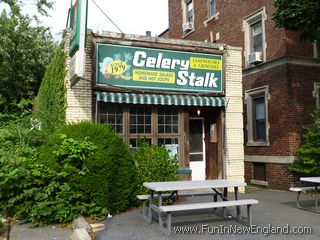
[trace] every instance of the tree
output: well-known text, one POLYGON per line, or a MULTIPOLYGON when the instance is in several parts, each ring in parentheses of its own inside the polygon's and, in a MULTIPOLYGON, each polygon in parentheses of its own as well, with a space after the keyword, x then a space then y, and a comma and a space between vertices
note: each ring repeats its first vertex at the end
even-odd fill
MULTIPOLYGON (((35 97, 37 93, 43 77, 46 67, 49 63, 56 46, 49 30, 40 24, 35 17, 25 16, 21 14, 21 1, 13 0, 0 1, 0 3, 7 3, 11 9, 8 13, 4 8, 0 16, 0 104, 0 112, 4 112, 11 113, 17 110, 15 106, 22 99, 31 99, 35 97)), ((40 0, 37 3, 40 10, 44 14, 46 13, 45 8, 51 6, 49 2, 40 0)))
POLYGON ((304 137, 304 141, 303 145, 299 148, 297 152, 298 156, 298 159, 294 161, 293 165, 291 167, 291 171, 307 176, 320 176, 320 110, 317 110, 314 115, 314 121, 313 125, 309 126, 308 130, 304 137))
POLYGON ((273 18, 276 24, 276 27, 282 27, 288 30, 299 32, 301 33, 301 39, 311 41, 320 40, 320 0, 275 0, 274 5, 278 10, 273 14, 273 18))
MULTIPOLYGON (((39 13, 46 16, 48 15, 47 10, 47 9, 51 9, 53 5, 53 2, 49 0, 24 0, 24 3, 35 4, 39 13)), ((12 11, 13 8, 15 12, 16 13, 20 13, 22 3, 18 0, 0 0, 0 3, 5 3, 9 5, 12 11)))

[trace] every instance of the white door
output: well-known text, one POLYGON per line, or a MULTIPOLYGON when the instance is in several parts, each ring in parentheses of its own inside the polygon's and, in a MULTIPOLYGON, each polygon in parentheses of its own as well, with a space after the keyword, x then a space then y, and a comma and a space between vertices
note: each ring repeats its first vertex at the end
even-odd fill
POLYGON ((205 180, 206 178, 206 171, 205 152, 204 131, 204 123, 203 118, 193 118, 189 119, 189 134, 190 156, 190 168, 192 171, 192 180, 205 180))

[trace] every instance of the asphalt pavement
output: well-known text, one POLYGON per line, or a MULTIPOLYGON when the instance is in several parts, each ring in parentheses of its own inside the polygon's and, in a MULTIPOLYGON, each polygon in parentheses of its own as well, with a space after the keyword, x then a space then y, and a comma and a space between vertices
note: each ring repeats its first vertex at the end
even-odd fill
MULTIPOLYGON (((104 221, 106 230, 97 234, 96 240, 138 240, 193 239, 246 240, 272 239, 279 240, 320 240, 320 214, 299 209, 295 205, 296 193, 255 188, 250 188, 248 193, 240 195, 240 198, 251 198, 259 200, 259 204, 252 206, 252 214, 253 226, 250 228, 238 223, 233 219, 224 219, 212 214, 200 214, 192 215, 174 216, 172 220, 172 236, 168 237, 159 231, 159 226, 157 220, 150 224, 146 223, 142 218, 138 209, 128 211, 114 216, 104 221)), ((29 228, 28 225, 16 225, 11 228, 10 240, 67 240, 73 231, 69 228, 63 228, 56 226, 50 226, 43 228, 29 228)), ((193 202, 210 201, 210 196, 205 196, 186 199, 180 199, 179 201, 193 202)), ((310 195, 304 195, 302 198, 304 204, 310 205, 314 204, 310 195)), ((245 206, 242 211, 245 217, 246 211, 245 206)), ((230 215, 235 214, 234 210, 230 210, 230 215)))

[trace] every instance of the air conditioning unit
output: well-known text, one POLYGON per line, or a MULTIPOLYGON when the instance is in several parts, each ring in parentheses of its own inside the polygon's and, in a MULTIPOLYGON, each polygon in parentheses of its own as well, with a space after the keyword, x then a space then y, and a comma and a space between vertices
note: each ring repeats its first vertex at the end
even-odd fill
POLYGON ((253 52, 249 54, 249 64, 257 64, 263 62, 263 57, 262 52, 253 52))
POLYGON ((183 25, 183 32, 188 32, 192 30, 193 30, 194 27, 193 22, 185 22, 183 25))

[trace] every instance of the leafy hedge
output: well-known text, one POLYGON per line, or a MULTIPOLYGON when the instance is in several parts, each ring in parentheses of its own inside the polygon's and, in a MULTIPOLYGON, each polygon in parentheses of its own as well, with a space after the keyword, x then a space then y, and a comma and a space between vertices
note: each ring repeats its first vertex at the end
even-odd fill
POLYGON ((62 141, 61 134, 65 135, 69 138, 79 141, 86 139, 92 143, 96 148, 91 156, 82 160, 85 165, 87 170, 87 175, 79 175, 76 180, 78 188, 85 194, 87 198, 94 202, 99 206, 107 208, 112 213, 123 211, 135 200, 135 169, 133 161, 124 142, 114 132, 111 127, 103 124, 99 124, 85 121, 80 123, 64 125, 55 132, 50 138, 47 143, 40 148, 39 161, 44 164, 59 172, 61 168, 60 161, 52 152, 59 151, 62 141))
POLYGON ((54 56, 51 62, 47 68, 45 73, 44 78, 40 87, 36 101, 35 107, 37 119, 40 121, 42 129, 49 134, 54 132, 59 126, 65 123, 65 111, 67 103, 66 102, 66 91, 64 82, 67 72, 65 66, 66 55, 63 49, 63 45, 62 43, 56 51, 54 56))
POLYGON ((318 110, 313 114, 314 120, 313 125, 309 126, 307 132, 304 137, 304 142, 302 146, 297 150, 298 159, 294 161, 290 169, 293 172, 307 176, 320 176, 320 110, 318 110))
POLYGON ((133 159, 134 159, 137 171, 137 190, 140 194, 147 193, 147 189, 143 188, 143 183, 146 182, 169 181, 176 181, 176 172, 178 168, 177 159, 175 158, 170 158, 168 151, 163 147, 159 147, 156 145, 150 145, 146 142, 142 142, 137 150, 134 150, 132 154, 133 159))

